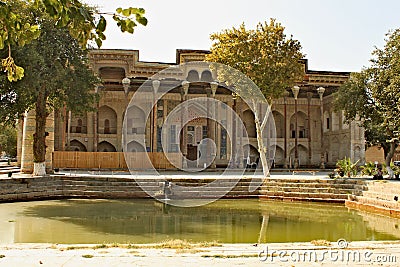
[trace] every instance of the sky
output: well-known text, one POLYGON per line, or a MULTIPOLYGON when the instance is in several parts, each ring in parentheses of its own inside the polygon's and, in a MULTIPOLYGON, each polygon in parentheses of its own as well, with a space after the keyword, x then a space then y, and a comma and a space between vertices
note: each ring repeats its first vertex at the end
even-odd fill
POLYGON ((97 6, 103 12, 112 12, 118 7, 143 7, 146 11, 146 17, 149 21, 147 26, 138 26, 133 35, 120 32, 111 17, 107 18, 108 24, 106 32, 107 39, 103 44, 102 48, 109 49, 132 49, 139 50, 139 61, 146 61, 175 63, 176 49, 196 49, 209 50, 211 46, 210 34, 221 31, 228 28, 237 27, 244 21, 246 28, 255 28, 256 24, 274 18, 284 26, 286 34, 300 41, 303 52, 308 60, 309 70, 342 71, 360 71, 363 66, 368 66, 371 58, 371 53, 376 47, 383 48, 385 41, 385 36, 389 31, 400 27, 400 1, 396 0, 227 0, 98 0, 82 0, 88 4, 97 6))

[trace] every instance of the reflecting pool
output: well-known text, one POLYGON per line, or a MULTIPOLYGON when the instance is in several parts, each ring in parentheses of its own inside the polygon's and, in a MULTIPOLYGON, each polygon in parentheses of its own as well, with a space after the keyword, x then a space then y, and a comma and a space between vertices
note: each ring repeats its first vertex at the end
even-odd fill
POLYGON ((72 244, 85 243, 151 243, 163 241, 167 239, 186 239, 194 242, 207 241, 217 241, 227 243, 286 242, 305 242, 318 239, 333 241, 343 238, 349 241, 372 240, 395 240, 400 239, 399 219, 392 218, 348 209, 342 205, 328 204, 286 202, 251 199, 229 200, 219 200, 206 206, 187 208, 171 206, 150 199, 146 200, 94 200, 73 199, 63 200, 10 203, 0 203, 0 243, 68 243, 72 244))

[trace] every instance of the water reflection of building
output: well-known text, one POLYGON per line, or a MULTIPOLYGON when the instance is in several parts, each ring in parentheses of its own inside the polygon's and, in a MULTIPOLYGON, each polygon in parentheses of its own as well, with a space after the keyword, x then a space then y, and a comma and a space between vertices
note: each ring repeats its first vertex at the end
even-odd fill
MULTIPOLYGON (((349 72, 312 71, 308 69, 307 60, 304 60, 304 80, 298 83, 300 91, 296 102, 289 87, 286 96, 273 102, 272 108, 276 126, 276 141, 274 163, 278 166, 289 166, 295 161, 296 145, 300 166, 320 166, 322 160, 332 167, 339 158, 349 157, 354 160, 361 159, 361 163, 365 158, 364 141, 364 130, 358 126, 357 122, 345 123, 343 114, 334 110, 332 104, 333 94, 341 84, 349 78, 349 72), (317 91, 321 86, 325 89, 321 101, 317 91)), ((176 63, 143 62, 139 60, 139 50, 92 50, 90 54, 90 66, 103 80, 103 85, 97 88, 102 92, 97 111, 81 115, 70 113, 64 110, 54 113, 54 151, 122 152, 122 129, 125 110, 135 91, 146 81, 155 74, 171 66, 192 61, 202 61, 209 51, 193 50, 177 50, 176 63), (129 91, 124 90, 122 80, 127 77, 130 83, 129 91)), ((161 128, 167 115, 182 101, 182 88, 177 88, 158 101, 153 115, 146 119, 145 112, 139 107, 131 107, 127 121, 128 133, 134 138, 128 145, 128 150, 134 152, 146 152, 157 153, 161 151, 161 128), (145 147, 134 139, 145 140, 145 147)), ((171 143, 170 152, 177 151, 180 145, 190 159, 198 157, 198 150, 201 139, 207 137, 216 141, 216 160, 212 167, 228 165, 228 160, 232 152, 229 138, 221 125, 210 124, 207 119, 195 119, 186 125, 184 139, 171 127, 171 143)), ((242 149, 244 153, 249 155, 252 163, 259 157, 253 111, 239 98, 235 99, 229 91, 220 86, 216 90, 215 98, 225 103, 239 115, 243 122, 251 141, 243 147, 236 148, 236 150, 242 149)), ((217 80, 211 70, 193 67, 185 70, 181 79, 191 82, 187 98, 197 96, 210 96, 210 82, 217 80)), ((201 108, 192 106, 188 112, 201 112, 201 108)), ((25 149, 25 154, 29 153, 29 149, 25 149)), ((51 144, 48 149, 53 151, 51 144)), ((162 80, 161 85, 167 81, 162 80)))
POLYGON ((362 216, 363 220, 368 224, 371 229, 377 232, 384 234, 392 235, 396 238, 400 239, 400 219, 377 214, 370 213, 361 211, 358 211, 358 214, 362 216))

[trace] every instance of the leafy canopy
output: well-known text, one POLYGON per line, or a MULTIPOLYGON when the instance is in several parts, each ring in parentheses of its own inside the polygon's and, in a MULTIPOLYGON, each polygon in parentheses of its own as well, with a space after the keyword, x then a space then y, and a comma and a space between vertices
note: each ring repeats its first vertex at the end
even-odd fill
POLYGON ((343 109, 347 120, 352 120, 359 116, 363 121, 364 126, 368 129, 373 129, 380 128, 388 137, 392 138, 399 137, 400 121, 400 101, 400 29, 388 34, 384 49, 376 49, 373 53, 374 58, 371 61, 371 66, 363 69, 360 73, 352 73, 348 82, 344 84, 336 94, 336 98, 335 105, 337 109, 343 109))
POLYGON ((41 30, 39 23, 21 14, 19 7, 21 5, 30 5, 40 11, 47 13, 57 27, 62 28, 67 28, 71 36, 77 40, 82 47, 85 47, 89 41, 94 41, 100 48, 106 37, 104 33, 106 29, 107 23, 104 15, 112 15, 112 17, 123 32, 133 33, 135 28, 138 24, 147 25, 147 20, 144 16, 145 12, 144 8, 119 8, 113 13, 101 13, 77 0, 27 0, 22 2, 13 0, 0 0, 0 50, 7 46, 9 53, 1 61, 0 70, 6 71, 9 81, 16 81, 20 79, 24 76, 24 71, 22 67, 16 65, 11 54, 11 46, 22 46, 39 37, 41 30))
POLYGON ((0 122, 0 156, 3 151, 6 155, 12 156, 10 157, 15 157, 17 153, 17 132, 15 128, 9 125, 4 124, 0 122))
MULTIPOLYGON (((273 19, 268 23, 266 22, 257 24, 256 29, 247 29, 243 23, 239 28, 226 29, 219 33, 215 33, 211 35, 212 45, 210 54, 206 57, 207 61, 222 63, 234 68, 248 76, 261 90, 267 100, 275 99, 281 97, 285 89, 292 87, 296 81, 301 81, 303 74, 303 67, 300 60, 304 55, 301 52, 301 46, 299 41, 295 40, 290 35, 289 39, 284 32, 285 28, 273 19)), ((220 73, 220 80, 233 84, 241 83, 236 80, 235 76, 228 73, 220 73)))
MULTIPOLYGON (((15 82, 10 82, 5 75, 0 75, 0 105, 3 107, 0 110, 0 118, 2 122, 14 123, 16 119, 21 117, 26 110, 33 109, 38 102, 39 94, 43 94, 45 100, 44 104, 48 114, 52 110, 66 105, 69 110, 78 111, 84 111, 90 109, 97 97, 92 93, 94 86, 100 81, 94 75, 88 66, 87 50, 83 50, 76 39, 72 37, 67 29, 55 27, 53 21, 47 16, 39 13, 32 8, 24 9, 27 16, 35 17, 41 28, 41 33, 40 37, 23 47, 17 46, 13 48, 15 58, 26 71, 24 78, 15 82)), ((2 55, 8 51, 0 51, 0 56, 4 56, 2 55)))
POLYGON ((390 143, 397 144, 400 136, 400 33, 400 28, 387 34, 386 44, 382 50, 377 48, 372 52, 371 66, 362 69, 360 73, 352 73, 348 82, 343 85, 335 95, 335 106, 337 110, 344 110, 345 117, 349 121, 360 118, 365 129, 367 141, 371 144, 380 144, 387 148, 390 143))

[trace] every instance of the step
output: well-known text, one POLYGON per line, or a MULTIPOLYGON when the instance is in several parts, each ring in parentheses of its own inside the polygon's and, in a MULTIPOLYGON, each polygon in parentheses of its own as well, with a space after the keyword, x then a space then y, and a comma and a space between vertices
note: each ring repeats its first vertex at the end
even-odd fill
POLYGON ((323 193, 308 193, 310 192, 304 193, 285 192, 283 191, 271 192, 260 190, 260 195, 265 196, 287 197, 302 198, 308 198, 329 199, 341 199, 345 200, 348 199, 348 194, 343 194, 323 193))
POLYGON ((382 199, 372 198, 362 196, 358 196, 354 199, 358 202, 364 204, 368 204, 383 207, 391 209, 396 209, 400 210, 400 203, 396 201, 392 200, 386 200, 382 199))
POLYGON ((280 200, 285 201, 300 201, 319 202, 340 203, 344 203, 345 201, 345 199, 327 198, 313 198, 307 197, 309 198, 301 197, 293 197, 275 196, 267 196, 263 195, 259 197, 262 199, 280 200))

